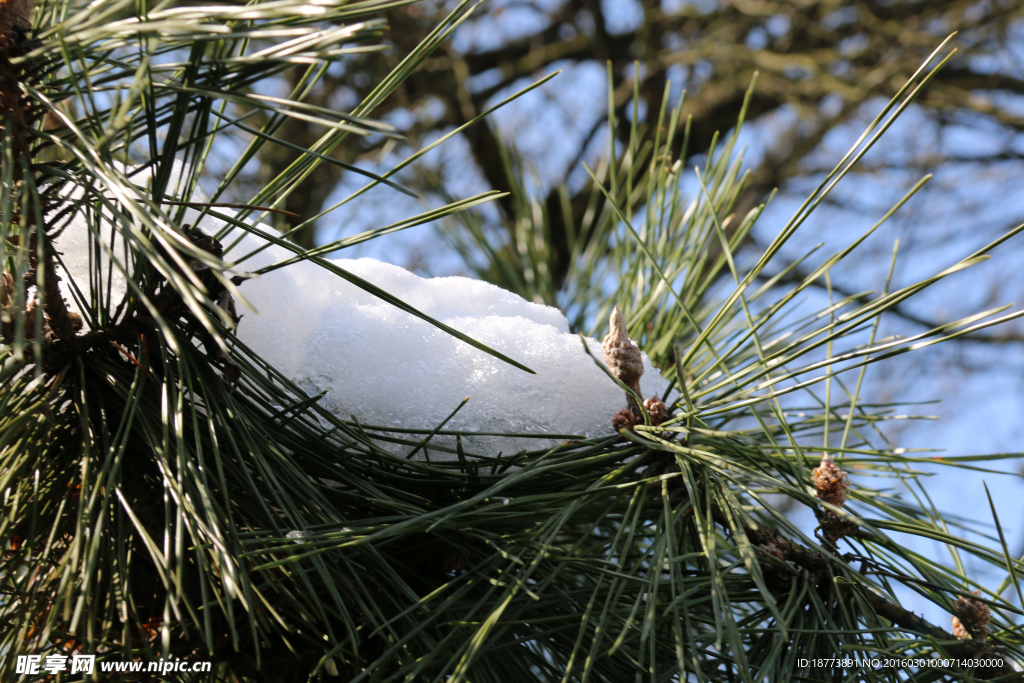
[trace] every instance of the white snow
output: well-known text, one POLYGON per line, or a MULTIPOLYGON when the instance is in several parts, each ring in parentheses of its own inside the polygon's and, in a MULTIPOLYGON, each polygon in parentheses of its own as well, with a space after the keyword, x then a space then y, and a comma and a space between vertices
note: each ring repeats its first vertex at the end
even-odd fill
MULTIPOLYGON (((530 375, 377 298, 313 263, 300 262, 242 283, 241 291, 256 313, 239 306, 238 338, 308 393, 328 392, 322 404, 345 420, 353 415, 364 425, 435 429, 467 396, 471 399, 442 429, 469 432, 525 432, 537 434, 597 436, 610 435, 612 415, 626 404, 624 394, 584 351, 579 337, 569 332, 567 320, 557 309, 533 303, 493 285, 462 277, 422 278, 401 268, 371 259, 334 259, 333 263, 407 302, 411 306, 532 368, 538 374, 530 375)), ((553 447, 562 440, 480 436, 462 439, 467 452, 490 455, 553 447)), ((86 275, 87 259, 82 257, 84 224, 72 225, 59 245, 75 277, 86 275)), ((293 256, 283 248, 273 245, 238 266, 250 271, 293 256)), ((645 356, 645 372, 640 384, 645 397, 663 394, 668 384, 645 356)), ((246 234, 225 260, 232 261, 267 243, 254 235, 246 234)), ((207 216, 199 225, 211 235, 224 223, 207 216)), ((453 447, 455 437, 438 435, 429 444, 453 447)), ((603 358, 599 341, 587 340, 594 357, 603 358)), ((456 455, 430 450, 431 459, 455 459, 456 455)), ((411 448, 388 446, 392 451, 407 453, 411 448)), ((243 232, 236 228, 224 247, 243 232)))
MULTIPOLYGON (((624 393, 584 352, 580 338, 569 332, 567 320, 556 308, 532 303, 497 286, 463 277, 422 278, 399 267, 370 259, 333 259, 333 264, 370 282, 430 316, 530 367, 538 374, 528 374, 367 293, 315 264, 300 262, 242 284, 241 291, 259 313, 242 318, 237 337, 311 394, 328 390, 326 406, 344 419, 353 414, 364 425, 428 429, 436 428, 467 396, 471 399, 442 429, 450 430, 598 436, 611 434, 611 416, 626 404, 624 393)), ((492 454, 551 447, 559 440, 494 437, 463 439, 467 449, 492 454)), ((645 356, 645 373, 640 384, 645 397, 663 394, 668 384, 645 356)), ((252 269, 291 256, 285 249, 273 246, 242 266, 252 269)), ((248 236, 236 251, 241 253, 259 244, 258 238, 248 236)), ((603 358, 599 341, 590 338, 589 347, 596 358, 603 358)), ((434 437, 430 442, 451 446, 455 437, 434 437)), ((431 457, 455 459, 451 453, 431 457)))
MULTIPOLYGON (((88 301, 89 295, 90 273, 98 259, 103 281, 102 297, 105 302, 109 286, 111 306, 115 307, 127 292, 127 280, 120 269, 131 270, 131 264, 127 262, 125 241, 111 226, 109 209, 103 208, 103 217, 99 222, 99 231, 102 245, 93 245, 91 254, 88 225, 98 222, 95 207, 90 206, 88 212, 81 205, 86 192, 80 187, 71 185, 66 192, 66 201, 79 203, 78 211, 68 222, 55 241, 55 245, 64 266, 56 269, 61 279, 59 287, 71 310, 80 314, 81 310, 72 294, 73 289, 68 280, 68 272, 74 278, 80 292, 88 301), (112 265, 110 257, 111 253, 115 261, 112 265)), ((151 170, 127 171, 127 183, 118 191, 127 194, 134 193, 141 198, 151 178, 151 170)), ((167 188, 170 194, 176 190, 182 168, 180 162, 176 162, 167 188)), ((201 212, 191 208, 185 208, 181 223, 196 224, 201 212)), ((203 224, 215 231, 225 226, 222 221, 206 218, 203 224)), ((114 162, 110 170, 119 174, 126 174, 126 169, 122 164, 114 162)), ((195 192, 191 201, 204 202, 203 194, 195 192)), ((85 330, 89 329, 89 319, 83 315, 85 330)), ((113 193, 108 191, 105 195, 112 198, 113 193)))

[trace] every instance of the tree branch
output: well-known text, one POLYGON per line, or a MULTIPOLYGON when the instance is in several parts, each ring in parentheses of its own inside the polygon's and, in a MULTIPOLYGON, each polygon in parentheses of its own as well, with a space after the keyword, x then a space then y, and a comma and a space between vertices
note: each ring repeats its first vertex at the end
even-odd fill
MULTIPOLYGON (((1019 344, 1024 342, 1024 334, 1017 332, 1006 332, 998 334, 975 333, 955 338, 956 342, 972 342, 999 345, 1009 343, 1019 344)), ((944 324, 908 311, 905 306, 898 304, 887 310, 903 320, 927 329, 936 329, 944 324)), ((866 295, 856 295, 854 291, 832 280, 830 287, 832 292, 862 307, 875 301, 866 295)), ((778 280, 778 284, 789 284, 794 285, 802 283, 810 274, 805 270, 798 268, 792 270, 778 280)), ((825 283, 820 278, 812 281, 811 286, 820 289, 826 289, 825 283)), ((766 278, 770 279, 771 275, 765 274, 766 278)))

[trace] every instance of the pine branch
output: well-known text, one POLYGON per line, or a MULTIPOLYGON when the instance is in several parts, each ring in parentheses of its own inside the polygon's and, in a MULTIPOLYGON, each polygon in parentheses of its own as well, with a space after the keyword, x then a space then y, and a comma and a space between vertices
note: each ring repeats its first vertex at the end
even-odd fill
MULTIPOLYGON (((565 240, 574 323, 581 328, 619 303, 612 366, 628 380, 635 410, 599 418, 630 431, 546 443, 554 434, 466 433, 447 421, 425 430, 404 423, 367 425, 309 387, 304 371, 281 373, 231 330, 233 288, 257 292, 226 265, 218 238, 199 229, 214 224, 220 236, 247 233, 237 260, 282 247, 259 276, 303 263, 329 291, 341 277, 415 317, 421 312, 322 256, 426 220, 458 217, 485 246, 489 227, 464 210, 495 195, 487 193, 315 249, 302 249, 253 219, 297 194, 323 161, 355 158, 350 136, 385 137, 394 131, 368 119, 450 36, 472 9, 464 1, 421 43, 409 44, 352 111, 336 111, 311 97, 331 63, 366 49, 383 28, 369 12, 394 2, 256 2, 243 5, 152 7, 143 19, 121 3, 37 7, 36 16, 60 17, 60 31, 29 33, 10 63, 47 62, 22 88, 32 106, 57 120, 31 126, 31 169, 16 183, 10 127, 2 167, 4 345, 0 349, 0 540, 0 679, 14 677, 16 654, 90 652, 102 658, 213 659, 216 669, 196 682, 304 680, 327 670, 348 681, 620 681, 693 676, 715 683, 755 676, 785 683, 815 675, 794 661, 864 647, 888 656, 942 652, 992 655, 974 640, 961 641, 902 608, 852 569, 856 560, 918 588, 953 592, 971 579, 868 533, 808 497, 808 453, 848 459, 873 480, 918 485, 911 474, 921 462, 873 433, 894 407, 870 402, 834 368, 799 385, 792 369, 824 337, 837 344, 879 319, 867 301, 855 322, 837 320, 830 308, 796 320, 790 300, 767 287, 752 311, 752 291, 794 232, 833 187, 821 185, 749 269, 734 257, 759 214, 731 221, 746 182, 735 155, 741 120, 704 163, 697 197, 682 196, 687 126, 683 112, 648 106, 648 125, 612 125, 608 134, 630 152, 602 165, 584 202, 559 191, 557 206, 522 193, 524 168, 503 158, 501 170, 519 193, 507 199, 516 226, 514 247, 489 250, 480 267, 500 272, 532 299, 557 296, 546 267, 562 245, 551 231, 554 208, 586 217, 565 240), (296 119, 312 125, 317 136, 289 140, 290 159, 246 201, 220 201, 248 163, 296 119), (46 277, 60 253, 45 251, 46 236, 81 229, 83 265, 60 287, 46 277), (231 163, 212 199, 192 196, 204 164, 225 131, 232 131, 231 163), (788 520, 776 499, 816 506, 824 539, 819 547, 788 520), (85 334, 71 328, 57 295, 31 315, 33 298, 65 289, 90 323, 85 334), (640 401, 641 347, 662 371, 665 392, 640 401), (482 437, 525 438, 543 446, 510 454, 482 437), (865 541, 864 557, 840 556, 833 546, 844 535, 865 541), (682 393, 683 412, 663 422, 675 389, 682 393), (291 94, 269 99, 259 93, 279 84, 291 94), (119 272, 125 294, 117 294, 110 274, 119 272)), ((1014 578, 1019 561, 955 536, 925 497, 864 490, 859 498, 879 526, 943 542, 1014 578)), ((449 368, 466 358, 421 354, 418 338, 385 388, 436 401, 437 385, 418 386, 402 364, 449 368)), ((373 337, 346 349, 345 370, 373 374, 392 363, 390 341, 373 337)), ((935 74, 924 68, 910 80, 866 134, 865 152, 935 74)), ((663 94, 664 78, 615 87, 613 106, 663 94)), ((997 645, 1006 659, 1022 656, 1019 629, 1004 627, 997 645)), ((434 148, 433 142, 343 201, 383 184, 434 148)), ((736 96, 731 86, 704 92, 712 106, 736 96)), ((1014 616, 1018 611, 996 590, 985 603, 1014 616)), ((948 457, 942 466, 981 468, 976 459, 948 457)), ((329 325, 330 304, 301 322, 329 325)), ((296 329, 266 329, 278 344, 296 329)), ((518 382, 495 392, 523 398, 518 382)), ((498 426, 510 418, 497 408, 487 417, 498 426)), ((942 272, 910 287, 916 291, 947 275, 942 272)), ((863 369, 875 357, 848 356, 863 369)))
MULTIPOLYGON (((855 556, 839 556, 836 551, 809 547, 787 538, 775 530, 754 523, 742 522, 742 531, 756 548, 762 574, 776 577, 780 571, 779 562, 791 562, 808 573, 813 585, 821 587, 831 585, 834 569, 843 574, 853 570, 848 564, 855 556)), ((998 658, 1003 662, 1002 666, 981 670, 978 674, 982 680, 1014 674, 1015 670, 984 640, 960 639, 867 587, 859 586, 859 594, 867 599, 876 613, 906 631, 926 636, 940 643, 944 652, 961 659, 998 658)), ((680 473, 666 481, 672 505, 683 505, 685 518, 693 515, 702 498, 702 494, 693 495, 686 487, 673 454, 654 451, 651 455, 655 473, 670 472, 680 473)), ((890 544, 842 519, 829 517, 827 512, 815 507, 815 513, 825 526, 839 525, 841 535, 855 537, 865 541, 890 544)), ((727 514, 714 502, 710 509, 703 511, 727 534, 733 533, 733 526, 727 514)), ((796 578, 796 574, 790 574, 790 581, 796 578)))

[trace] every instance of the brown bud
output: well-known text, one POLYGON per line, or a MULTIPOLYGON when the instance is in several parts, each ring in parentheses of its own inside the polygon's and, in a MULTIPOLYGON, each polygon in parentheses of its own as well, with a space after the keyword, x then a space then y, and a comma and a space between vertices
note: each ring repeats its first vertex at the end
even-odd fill
MULTIPOLYGON (((602 347, 604 352, 605 361, 611 373, 633 391, 636 395, 642 399, 639 382, 644 370, 643 362, 640 350, 634 342, 629 339, 624 318, 620 310, 615 305, 610 317, 610 333, 604 338, 602 347)), ((639 405, 633 397, 627 395, 627 403, 637 418, 642 416, 639 405)))
POLYGON ((661 424, 664 420, 667 414, 667 407, 659 398, 655 397, 644 400, 644 406, 650 417, 652 424, 657 425, 661 424))
POLYGON ((847 498, 847 490, 850 486, 847 474, 835 464, 830 455, 826 453, 822 458, 820 466, 812 471, 812 480, 818 498, 837 507, 842 507, 847 498))
POLYGON ((633 431, 636 423, 636 419, 631 410, 627 409, 620 409, 613 417, 612 422, 613 430, 617 433, 623 430, 633 431))
MULTIPOLYGON (((973 638, 979 640, 983 640, 987 638, 990 616, 990 609, 988 605, 980 601, 962 596, 957 599, 954 609, 958 615, 952 618, 953 631, 956 636, 961 639, 973 638)), ((973 591, 974 595, 980 596, 980 591, 973 591)))

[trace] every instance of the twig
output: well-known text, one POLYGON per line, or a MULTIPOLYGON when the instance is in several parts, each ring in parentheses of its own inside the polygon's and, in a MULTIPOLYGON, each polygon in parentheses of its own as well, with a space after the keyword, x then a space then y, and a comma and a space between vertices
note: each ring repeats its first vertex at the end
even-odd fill
MULTIPOLYGON (((990 668, 976 673, 979 678, 991 678, 1016 673, 989 643, 971 639, 961 640, 952 634, 865 587, 861 587, 861 593, 869 602, 877 614, 903 629, 924 635, 943 643, 944 650, 952 655, 960 657, 998 659, 1004 662, 1002 666, 990 668)), ((743 531, 758 550, 759 563, 764 571, 778 573, 778 560, 787 560, 809 573, 819 585, 828 580, 828 567, 833 566, 848 568, 848 563, 843 558, 801 544, 783 536, 777 531, 766 527, 743 524, 743 531)), ((668 487, 674 504, 685 499, 688 493, 681 477, 674 477, 668 487)), ((724 513, 713 504, 710 517, 727 531, 731 529, 724 513)), ((673 461, 662 463, 666 471, 671 471, 675 458, 670 453, 662 453, 664 459, 673 461)), ((692 504, 701 497, 689 495, 692 504)))

